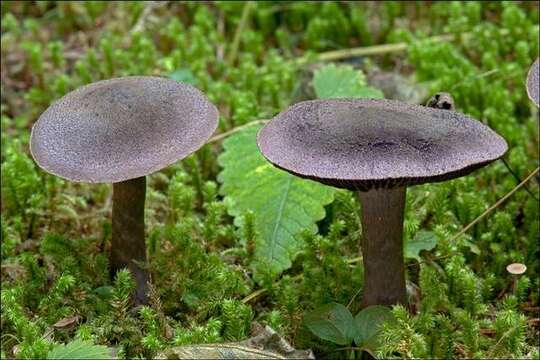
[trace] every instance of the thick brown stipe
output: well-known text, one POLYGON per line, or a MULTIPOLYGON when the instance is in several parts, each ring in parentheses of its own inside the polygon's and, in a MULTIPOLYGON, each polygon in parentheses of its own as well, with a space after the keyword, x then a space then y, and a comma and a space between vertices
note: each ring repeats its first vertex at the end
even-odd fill
POLYGON ((147 291, 147 287, 148 276, 145 270, 140 267, 137 263, 146 264, 146 258, 145 236, 144 217, 144 212, 146 185, 146 177, 137 178, 113 184, 112 234, 112 238, 109 261, 112 278, 116 272, 124 268, 129 268, 135 279, 137 287, 134 299, 136 304, 145 304, 148 302, 147 291))
POLYGON ((365 192, 357 192, 362 204, 362 239, 361 244, 364 269, 364 277, 362 307, 379 304, 380 305, 407 304, 403 250, 403 240, 402 236, 406 191, 406 187, 398 187, 391 189, 375 189, 365 192))

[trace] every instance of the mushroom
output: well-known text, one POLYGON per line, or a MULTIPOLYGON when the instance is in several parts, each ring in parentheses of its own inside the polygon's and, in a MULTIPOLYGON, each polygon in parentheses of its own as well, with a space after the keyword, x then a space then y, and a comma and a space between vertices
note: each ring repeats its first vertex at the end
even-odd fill
POLYGON ((527 78, 527 92, 530 99, 535 103, 537 107, 540 106, 540 65, 540 58, 537 58, 529 70, 527 78))
POLYGON ((525 265, 521 263, 512 263, 507 266, 506 269, 510 274, 515 275, 520 275, 524 273, 527 269, 526 265, 525 265))
POLYGON ((517 283, 518 277, 526 272, 527 268, 525 264, 519 263, 514 263, 507 265, 506 269, 508 273, 510 273, 512 277, 512 290, 515 294, 516 293, 517 283))
POLYGON ((109 261, 112 277, 119 270, 125 267, 129 268, 135 278, 137 287, 134 299, 136 304, 147 303, 147 286, 148 276, 142 265, 146 262, 144 223, 144 209, 146 185, 146 176, 168 166, 192 153, 201 147, 217 127, 218 111, 202 92, 190 85, 179 83, 171 79, 146 76, 132 76, 99 81, 82 87, 69 93, 51 105, 39 118, 33 126, 30 141, 30 151, 37 164, 47 172, 75 182, 96 183, 113 183, 112 238, 109 261))
POLYGON ((406 193, 407 186, 443 181, 465 175, 501 157, 508 150, 505 140, 483 124, 465 115, 453 111, 408 104, 399 101, 374 99, 327 99, 301 102, 290 107, 276 116, 259 131, 257 140, 260 152, 275 166, 298 176, 336 187, 357 191, 362 205, 361 221, 363 234, 361 244, 364 268, 363 308, 373 304, 388 305, 399 303, 406 304, 406 292, 402 234, 406 193))

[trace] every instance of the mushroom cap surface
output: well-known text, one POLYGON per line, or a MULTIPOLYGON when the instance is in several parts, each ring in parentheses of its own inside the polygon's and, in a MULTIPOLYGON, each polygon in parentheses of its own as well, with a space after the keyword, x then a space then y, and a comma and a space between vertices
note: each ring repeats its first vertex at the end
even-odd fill
POLYGON ((527 269, 526 265, 525 265, 521 263, 512 263, 507 266, 506 269, 510 274, 517 275, 524 274, 527 269))
POLYGON ((257 141, 262 154, 274 165, 296 175, 336 187, 365 191, 372 188, 404 186, 447 180, 464 175, 501 157, 508 150, 505 140, 485 125, 465 115, 453 111, 437 109, 390 100, 370 99, 327 99, 301 102, 291 106, 276 116, 259 131, 257 141))
POLYGON ((187 156, 202 146, 216 129, 218 121, 218 111, 202 92, 188 84, 179 83, 171 79, 147 76, 132 76, 99 81, 82 87, 69 93, 51 105, 39 118, 32 128, 30 147, 32 155, 40 167, 48 172, 72 181, 94 183, 110 183, 119 182, 151 174, 187 156))
POLYGON ((535 106, 540 106, 540 58, 537 58, 529 70, 527 78, 527 82, 526 86, 528 95, 531 100, 537 105, 535 106))

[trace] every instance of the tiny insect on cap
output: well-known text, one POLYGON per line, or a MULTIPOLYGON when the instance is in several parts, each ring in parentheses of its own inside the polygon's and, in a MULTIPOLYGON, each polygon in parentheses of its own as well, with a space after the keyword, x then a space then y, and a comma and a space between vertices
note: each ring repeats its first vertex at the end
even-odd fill
POLYGON ((391 100, 369 99, 330 99, 300 102, 290 107, 273 118, 258 134, 258 145, 263 155, 274 165, 298 176, 310 179, 336 187, 365 191, 374 188, 387 188, 441 181, 465 175, 501 157, 508 150, 505 140, 485 125, 465 115, 453 111, 430 108, 391 100))
POLYGON ((87 85, 69 93, 51 105, 39 118, 33 127, 30 142, 31 152, 38 165, 46 171, 71 181, 95 183, 114 183, 147 175, 159 170, 187 156, 201 147, 216 129, 218 121, 218 111, 202 92, 188 84, 179 83, 171 79, 146 76, 134 76, 105 80, 87 85))
POLYGON ((529 70, 527 78, 527 87, 526 85, 528 95, 531 100, 537 105, 535 106, 540 106, 540 58, 537 58, 529 70))

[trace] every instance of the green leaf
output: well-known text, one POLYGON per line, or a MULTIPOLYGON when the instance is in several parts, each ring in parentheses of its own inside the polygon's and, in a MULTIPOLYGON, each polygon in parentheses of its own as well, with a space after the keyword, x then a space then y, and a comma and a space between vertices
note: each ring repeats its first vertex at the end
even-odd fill
POLYGON ((378 305, 374 305, 365 308, 357 314, 354 320, 356 328, 354 339, 356 345, 370 351, 373 354, 378 346, 377 336, 379 332, 380 325, 385 321, 390 320, 393 318, 391 311, 388 307, 378 305))
POLYGON ((113 359, 111 351, 108 347, 101 345, 95 345, 91 342, 77 339, 65 345, 60 345, 48 352, 47 359, 68 359, 72 360, 79 359, 113 359))
POLYGON ((356 333, 355 322, 349 310, 343 305, 336 303, 332 303, 323 306, 306 315, 304 319, 305 324, 311 331, 320 338, 341 345, 350 345, 352 342, 356 333))
POLYGON ((384 98, 382 91, 368 86, 364 75, 360 70, 356 70, 347 65, 336 66, 335 64, 330 64, 315 72, 313 82, 314 89, 316 94, 319 99, 338 98, 384 98))
POLYGON ((469 248, 469 250, 473 253, 477 255, 479 255, 481 254, 481 250, 480 249, 476 244, 469 240, 465 238, 461 240, 463 241, 462 242, 463 246, 469 248))
POLYGON ((114 287, 105 285, 99 287, 94 290, 98 296, 99 296, 104 299, 108 299, 112 298, 113 294, 112 292, 114 287))
POLYGON ((197 80, 193 73, 188 69, 180 69, 172 72, 168 74, 168 77, 178 82, 186 83, 194 85, 197 83, 197 80))
POLYGON ((226 196, 225 200, 229 214, 235 217, 235 224, 240 227, 243 215, 249 211, 253 212, 255 225, 259 235, 255 241, 254 264, 255 268, 263 267, 275 276, 291 266, 291 262, 303 247, 303 239, 297 234, 303 229, 315 234, 317 230, 316 222, 325 216, 324 206, 333 201, 334 189, 312 181, 296 177, 271 165, 260 153, 256 144, 256 134, 260 127, 253 126, 230 137, 223 144, 225 150, 217 160, 223 169, 217 179, 222 183, 220 193, 226 196))
POLYGON ((420 230, 413 239, 405 242, 404 253, 406 258, 413 258, 419 261, 421 260, 419 255, 422 250, 430 250, 434 248, 437 244, 438 240, 437 236, 433 233, 429 231, 420 230))

